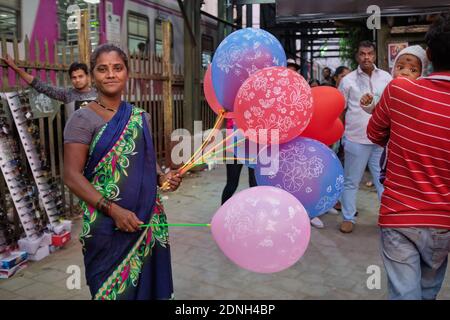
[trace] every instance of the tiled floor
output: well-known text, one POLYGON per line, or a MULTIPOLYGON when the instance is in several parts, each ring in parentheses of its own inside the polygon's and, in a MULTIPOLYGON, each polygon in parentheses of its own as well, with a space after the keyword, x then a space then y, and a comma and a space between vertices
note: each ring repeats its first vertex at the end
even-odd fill
MULTIPOLYGON (((228 260, 217 246, 207 228, 171 228, 172 258, 175 295, 176 299, 366 299, 386 299, 386 279, 378 248, 378 229, 376 225, 378 208, 378 203, 375 192, 362 186, 358 201, 359 218, 354 233, 345 235, 338 231, 341 216, 328 214, 322 218, 325 224, 324 230, 312 229, 311 241, 307 251, 300 261, 292 267, 279 273, 266 275, 252 273, 241 269, 228 260), (367 285, 367 268, 371 265, 379 266, 381 271, 381 289, 368 290, 367 285)), ((80 245, 77 238, 81 226, 79 220, 74 220, 73 240, 65 247, 39 262, 30 262, 29 267, 7 280, 0 280, 0 299, 90 299, 90 294, 82 275, 81 289, 68 290, 66 284, 68 277, 67 268, 72 265, 79 265, 83 274, 83 263, 80 245)), ((166 212, 171 223, 208 223, 219 206, 221 192, 225 183, 225 170, 222 165, 209 172, 196 173, 185 178, 183 185, 177 192, 165 195, 166 212)), ((450 299, 450 280, 448 276, 438 298, 442 299, 450 299)), ((240 189, 247 188, 247 171, 243 170, 240 189)))

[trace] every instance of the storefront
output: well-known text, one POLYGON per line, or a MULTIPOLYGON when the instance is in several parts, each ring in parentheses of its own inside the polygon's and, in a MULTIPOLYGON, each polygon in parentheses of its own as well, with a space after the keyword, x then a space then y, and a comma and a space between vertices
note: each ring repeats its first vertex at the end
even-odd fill
POLYGON ((450 2, 443 0, 432 0, 428 1, 416 0, 340 0, 338 6, 336 1, 330 0, 315 1, 311 0, 294 1, 286 0, 276 0, 276 15, 277 23, 297 23, 328 20, 340 21, 345 20, 360 20, 367 19, 367 28, 373 28, 373 39, 377 44, 378 66, 386 70, 390 69, 395 58, 395 54, 404 47, 417 44, 425 47, 424 37, 436 14, 444 12, 450 12, 450 2))

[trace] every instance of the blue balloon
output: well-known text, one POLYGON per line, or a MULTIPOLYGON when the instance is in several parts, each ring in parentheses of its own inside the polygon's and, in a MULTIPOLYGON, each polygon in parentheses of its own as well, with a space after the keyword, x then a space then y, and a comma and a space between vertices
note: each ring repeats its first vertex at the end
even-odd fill
POLYGON ((334 152, 321 142, 307 138, 299 137, 284 144, 278 145, 279 149, 271 155, 272 163, 270 169, 258 163, 255 172, 256 178, 258 185, 265 185, 278 187, 292 194, 300 201, 307 211, 310 217, 313 218, 325 213, 334 206, 340 197, 343 190, 344 178, 344 172, 341 163, 334 152))
POLYGON ((270 33, 261 29, 251 28, 244 28, 236 31, 232 33, 223 40, 215 52, 212 63, 212 78, 214 90, 220 104, 228 111, 233 111, 234 107, 234 101, 238 91, 243 82, 252 74, 266 67, 279 66, 286 66, 286 56, 283 48, 278 40, 270 33))

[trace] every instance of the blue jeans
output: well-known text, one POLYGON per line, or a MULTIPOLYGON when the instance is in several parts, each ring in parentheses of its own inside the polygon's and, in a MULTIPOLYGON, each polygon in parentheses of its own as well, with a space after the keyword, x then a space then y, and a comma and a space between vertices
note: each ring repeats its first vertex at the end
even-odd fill
POLYGON ((392 300, 434 300, 439 292, 441 288, 446 272, 448 256, 450 249, 450 230, 430 228, 407 227, 409 228, 381 228, 381 252, 388 279, 388 298, 392 300))
POLYGON ((344 137, 343 141, 344 147, 344 189, 341 197, 342 211, 344 220, 355 223, 356 203, 356 199, 360 183, 367 165, 371 173, 373 182, 376 188, 380 200, 384 189, 379 180, 380 174, 380 159, 383 149, 382 147, 374 144, 361 144, 350 141, 344 137))

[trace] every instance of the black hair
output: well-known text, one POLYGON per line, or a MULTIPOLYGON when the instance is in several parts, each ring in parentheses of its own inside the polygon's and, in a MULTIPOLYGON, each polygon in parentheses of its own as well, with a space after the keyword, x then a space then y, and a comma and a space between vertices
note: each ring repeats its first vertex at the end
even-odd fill
POLYGON ((88 70, 88 66, 84 63, 75 62, 71 64, 68 71, 70 77, 71 77, 73 72, 79 70, 83 70, 86 74, 87 75, 89 74, 88 70))
POLYGON ((350 70, 350 68, 346 66, 338 66, 340 67, 336 68, 335 72, 332 77, 332 82, 333 86, 336 86, 336 82, 335 78, 336 78, 344 72, 344 70, 350 70))
POLYGON ((297 63, 288 62, 290 63, 287 63, 287 67, 291 66, 296 67, 294 68, 298 71, 300 68, 300 67, 297 63))
POLYGON ((310 87, 313 83, 317 83, 319 87, 321 85, 319 81, 315 79, 311 79, 309 82, 310 87))
POLYGON ((300 70, 300 66, 298 64, 294 63, 288 63, 286 66, 286 67, 293 66, 297 71, 300 70))
POLYGON ((374 43, 368 40, 364 40, 364 41, 359 42, 357 51, 359 51, 360 48, 373 48, 375 52, 376 51, 376 47, 374 43))
POLYGON ((108 53, 113 51, 117 53, 123 61, 127 70, 129 70, 127 54, 120 48, 118 46, 111 44, 103 44, 96 48, 92 54, 91 53, 90 62, 90 70, 91 74, 93 74, 95 67, 97 63, 97 60, 100 55, 104 53, 108 53))
POLYGON ((146 47, 146 43, 142 42, 139 42, 137 46, 139 50, 144 51, 145 51, 146 47))
POLYGON ((343 70, 350 70, 350 68, 346 66, 339 66, 335 71, 334 75, 333 76, 333 77, 337 77, 345 71, 343 70))
POLYGON ((432 65, 434 70, 439 71, 446 71, 450 70, 450 15, 446 14, 439 17, 430 27, 425 37, 425 40, 430 51, 432 65))

